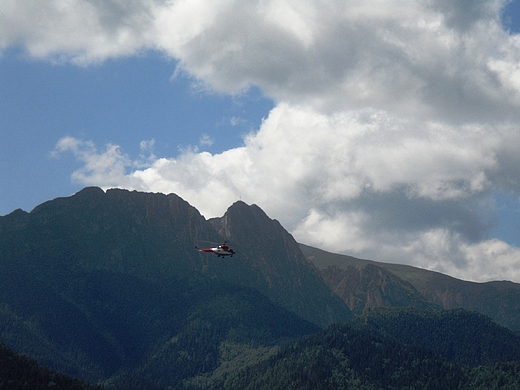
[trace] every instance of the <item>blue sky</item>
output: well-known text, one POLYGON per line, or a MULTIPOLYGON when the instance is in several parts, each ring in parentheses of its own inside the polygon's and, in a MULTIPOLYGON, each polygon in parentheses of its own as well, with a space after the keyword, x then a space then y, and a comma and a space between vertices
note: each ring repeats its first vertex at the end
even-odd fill
POLYGON ((208 217, 221 215, 237 199, 260 205, 271 217, 279 220, 300 242, 360 257, 415 265, 471 280, 520 279, 520 107, 520 1, 409 1, 405 7, 383 1, 267 1, 227 2, 147 0, 137 1, 51 0, 47 2, 0 0, 0 183, 0 216, 19 208, 29 211, 44 201, 72 194, 87 185, 179 194, 208 217))
POLYGON ((29 211, 38 204, 57 197, 70 195, 83 187, 81 183, 71 182, 70 177, 74 169, 81 165, 71 155, 63 154, 56 158, 51 156, 57 142, 66 135, 94 141, 98 145, 117 143, 126 154, 136 157, 140 154, 139 144, 144 140, 155 140, 154 152, 161 156, 175 157, 182 149, 197 148, 217 153, 243 144, 243 136, 259 128, 262 118, 267 116, 273 105, 272 100, 265 98, 258 89, 253 88, 246 93, 235 96, 197 89, 190 78, 184 75, 174 77, 175 61, 153 52, 134 57, 109 60, 99 65, 80 67, 70 64, 54 64, 29 58, 18 50, 9 50, 0 58, 1 87, 2 165, 0 175, 3 185, 0 194, 0 216, 19 208, 29 211), (211 145, 200 143, 206 135, 211 141, 211 145))

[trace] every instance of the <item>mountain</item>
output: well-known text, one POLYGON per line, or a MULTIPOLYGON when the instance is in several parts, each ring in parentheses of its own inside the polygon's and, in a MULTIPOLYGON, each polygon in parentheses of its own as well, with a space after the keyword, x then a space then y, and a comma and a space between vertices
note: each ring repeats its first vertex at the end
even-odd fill
POLYGON ((474 284, 416 268, 368 261, 332 254, 299 244, 277 221, 268 217, 259 207, 239 201, 230 206, 222 217, 207 220, 193 207, 175 194, 164 195, 115 189, 106 191, 91 187, 71 196, 44 202, 29 213, 18 209, 0 220, 0 341, 44 366, 99 385, 108 390, 246 388, 330 388, 340 384, 369 388, 391 388, 389 377, 418 388, 448 387, 457 382, 463 389, 469 382, 486 389, 500 382, 516 389, 520 344, 515 333, 499 327, 485 316, 460 310, 444 312, 444 307, 488 308, 488 315, 513 329, 518 317, 515 283, 474 284), (226 241, 238 252, 232 257, 220 258, 211 253, 200 253, 193 247, 205 245, 204 241, 219 243, 226 241))
POLYGON ((0 340, 16 351, 32 356, 41 364, 92 382, 104 381, 116 388, 130 377, 133 384, 148 380, 163 369, 170 372, 166 386, 175 386, 201 375, 207 375, 223 365, 246 356, 251 363, 271 352, 290 339, 314 332, 333 323, 350 319, 352 315, 345 303, 330 291, 313 265, 306 260, 295 241, 278 222, 272 220, 257 207, 238 202, 231 206, 222 218, 207 221, 196 209, 176 195, 153 194, 114 189, 86 188, 74 195, 45 202, 29 213, 18 209, 0 219, 0 340), (226 239, 236 247, 237 255, 223 259, 193 249, 204 241, 221 242, 226 239))
POLYGON ((231 371, 241 369, 249 365, 265 359, 275 353, 287 342, 320 331, 317 327, 276 305, 254 290, 239 286, 220 283, 216 286, 210 282, 197 286, 196 294, 199 298, 197 304, 191 306, 187 312, 185 325, 157 345, 150 354, 147 354, 140 364, 120 370, 103 382, 105 388, 125 390, 154 389, 197 387, 202 385, 206 386, 226 375, 231 371))
POLYGON ((47 390, 51 388, 57 390, 101 390, 98 386, 91 386, 76 379, 51 371, 44 367, 39 366, 35 361, 27 357, 16 354, 5 345, 0 343, 0 389, 35 390, 47 390))
POLYGON ((336 324, 317 334, 305 337, 267 360, 229 376, 216 385, 213 389, 267 389, 427 389, 518 389, 520 385, 520 371, 519 356, 520 337, 494 323, 484 316, 460 310, 442 311, 415 309, 375 309, 352 324, 336 324), (503 336, 501 345, 493 344, 503 336))
POLYGON ((435 307, 446 309, 461 308, 485 314, 498 323, 515 331, 520 331, 520 284, 506 281, 498 281, 479 283, 464 281, 439 273, 410 266, 358 259, 350 256, 330 253, 316 248, 300 244, 303 253, 321 272, 329 287, 339 295, 357 315, 367 309, 377 307, 416 307, 420 308, 435 307))
POLYGON ((208 220, 223 238, 230 241, 241 254, 239 264, 225 263, 219 274, 220 279, 243 283, 263 293, 275 302, 293 311, 302 317, 322 326, 351 319, 352 315, 341 299, 331 292, 322 279, 318 270, 305 258, 297 242, 276 220, 272 220, 256 205, 248 206, 243 202, 236 202, 227 211, 223 217, 208 220))
POLYGON ((368 311, 351 325, 360 330, 369 331, 380 334, 406 345, 414 345, 423 347, 453 362, 474 367, 497 363, 504 363, 513 361, 520 362, 520 336, 509 329, 498 325, 485 315, 460 309, 447 310, 404 308, 379 308, 368 311))
POLYGON ((232 205, 221 219, 209 222, 193 207, 176 195, 151 194, 116 189, 105 192, 98 188, 86 188, 73 196, 46 202, 29 213, 18 210, 0 219, 0 254, 4 260, 0 267, 9 265, 9 270, 20 270, 27 274, 49 279, 58 276, 69 276, 74 273, 100 270, 135 276, 143 280, 167 282, 173 278, 191 277, 200 273, 210 278, 251 285, 286 308, 321 326, 350 318, 350 311, 340 300, 332 296, 316 270, 305 258, 294 240, 277 221, 270 220, 257 206, 248 206, 241 201, 232 205), (225 239, 243 249, 241 254, 224 260, 196 252, 193 246, 204 241, 221 242, 225 239), (221 235, 213 228, 214 224, 221 224, 220 230, 227 229, 233 234, 221 235), (304 306, 295 300, 308 302, 304 306), (308 310, 309 304, 313 304, 312 310, 308 310))

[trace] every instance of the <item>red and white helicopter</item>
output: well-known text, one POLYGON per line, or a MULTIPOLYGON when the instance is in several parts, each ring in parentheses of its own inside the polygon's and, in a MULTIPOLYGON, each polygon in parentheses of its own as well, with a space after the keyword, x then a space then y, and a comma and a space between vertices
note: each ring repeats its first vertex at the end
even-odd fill
POLYGON ((200 252, 213 253, 217 255, 219 257, 232 256, 237 253, 236 252, 224 242, 224 243, 215 247, 201 248, 195 246, 196 250, 200 252))

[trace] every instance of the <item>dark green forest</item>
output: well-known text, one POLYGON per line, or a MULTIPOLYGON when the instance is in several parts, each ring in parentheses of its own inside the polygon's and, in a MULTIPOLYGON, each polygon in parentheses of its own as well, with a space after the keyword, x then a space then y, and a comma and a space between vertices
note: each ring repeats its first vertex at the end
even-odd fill
POLYGON ((100 386, 91 386, 83 382, 66 375, 59 374, 37 364, 34 360, 27 357, 16 354, 4 344, 0 343, 0 390, 46 390, 50 389, 63 390, 101 390, 100 386))
POLYGON ((271 303, 255 291, 243 287, 222 284, 217 288, 208 288, 198 292, 199 301, 187 314, 185 324, 181 331, 162 343, 150 354, 142 364, 133 369, 123 370, 105 383, 106 387, 112 389, 141 389, 183 388, 190 379, 209 374, 217 370, 222 363, 231 364, 223 352, 225 346, 236 349, 235 354, 242 355, 249 355, 252 362, 262 358, 269 351, 276 351, 277 347, 308 334, 316 333, 320 329, 271 303))
MULTIPOLYGON (((407 308, 382 308, 371 310, 348 323, 332 325, 324 331, 272 303, 255 290, 223 282, 214 282, 205 279, 177 284, 171 295, 132 278, 119 279, 107 272, 95 271, 85 281, 88 285, 77 302, 91 302, 91 312, 107 322, 97 325, 107 333, 93 331, 88 323, 73 320, 69 333, 42 336, 42 326, 55 327, 53 317, 43 315, 32 324, 21 324, 13 313, 11 324, 4 315, 3 329, 34 338, 36 348, 44 358, 47 350, 59 350, 67 342, 75 341, 92 355, 75 360, 85 362, 84 372, 88 372, 93 363, 107 374, 98 384, 107 389, 320 389, 341 388, 364 389, 520 389, 520 338, 516 333, 498 325, 484 315, 463 310, 431 310, 407 308)), ((85 384, 42 368, 26 358, 12 358, 12 354, 2 360, 1 388, 44 388, 50 383, 62 383, 59 388, 89 388, 85 384), (38 380, 43 385, 27 385, 38 380)), ((60 311, 51 304, 53 296, 47 296, 43 287, 35 304, 45 304, 41 309, 60 311)))
POLYGON ((499 333, 509 331, 499 327, 483 316, 463 311, 452 311, 443 313, 407 310, 403 316, 402 310, 388 309, 374 317, 373 314, 349 324, 334 325, 324 331, 301 340, 266 361, 229 376, 214 386, 214 389, 404 389, 520 389, 520 366, 517 353, 519 338, 511 334, 511 338, 497 347, 494 342, 500 343, 499 333), (450 356, 442 356, 435 350, 445 351, 454 338, 462 338, 450 356), (442 327, 430 327, 425 318, 445 323, 442 327), (403 326, 403 332, 396 332, 396 317, 400 317, 398 326, 403 326), (505 355, 495 354, 499 348, 504 348, 505 355), (428 339, 428 334, 435 334, 434 339, 428 339), (516 361, 505 361, 516 356, 516 361), (471 331, 471 337, 462 337, 471 331), (494 338, 490 332, 497 332, 494 338))

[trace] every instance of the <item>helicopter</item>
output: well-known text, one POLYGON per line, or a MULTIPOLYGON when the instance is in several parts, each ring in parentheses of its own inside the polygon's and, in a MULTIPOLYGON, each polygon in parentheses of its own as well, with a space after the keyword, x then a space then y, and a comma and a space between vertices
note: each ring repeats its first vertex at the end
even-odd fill
POLYGON ((227 242, 222 243, 222 244, 215 247, 201 248, 197 246, 194 248, 200 252, 213 253, 217 255, 219 257, 232 256, 237 253, 228 245, 227 246, 227 242))

